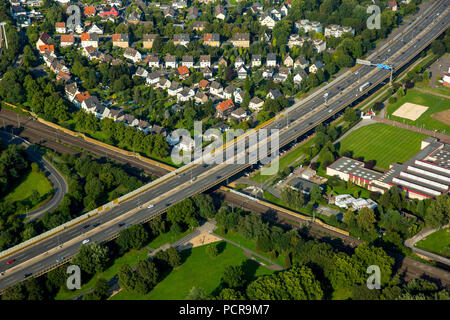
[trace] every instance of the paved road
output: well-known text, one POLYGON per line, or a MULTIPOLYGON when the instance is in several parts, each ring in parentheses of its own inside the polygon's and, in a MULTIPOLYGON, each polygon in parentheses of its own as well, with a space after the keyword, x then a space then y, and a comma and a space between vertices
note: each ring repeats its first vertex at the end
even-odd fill
POLYGON ((68 185, 64 178, 51 163, 44 159, 39 153, 35 152, 29 142, 19 137, 15 136, 3 131, 0 131, 0 136, 4 142, 11 144, 21 145, 25 147, 28 155, 30 159, 38 164, 40 168, 46 175, 52 184, 54 192, 51 199, 43 206, 32 211, 26 213, 27 221, 28 222, 35 220, 44 214, 57 208, 63 199, 64 195, 68 192, 68 185))
MULTIPOLYGON (((88 219, 87 222, 73 226, 33 245, 10 255, 0 260, 0 272, 7 270, 0 282, 0 290, 24 279, 24 275, 30 273, 34 276, 56 265, 55 260, 60 257, 68 258, 76 254, 84 238, 90 237, 91 242, 101 242, 113 238, 123 227, 118 227, 119 221, 131 224, 144 222, 163 212, 170 206, 185 198, 206 190, 250 166, 250 164, 203 164, 181 169, 185 173, 167 179, 156 187, 150 189, 112 209, 88 219), (14 265, 6 265, 6 259, 17 259, 14 265), (151 208, 140 207, 150 201, 155 205, 151 208), (196 177, 196 181, 191 181, 191 177, 196 177), (91 227, 99 222, 100 226, 91 227), (58 247, 62 242, 64 247, 58 247)), ((373 85, 380 83, 390 75, 388 70, 362 66, 356 71, 348 71, 343 78, 335 80, 327 86, 320 89, 307 100, 296 104, 284 112, 285 116, 267 125, 265 129, 280 129, 279 140, 280 146, 287 145, 297 138, 304 139, 317 124, 335 117, 337 112, 364 96, 367 92, 360 92, 359 87, 369 79, 373 85), (326 104, 322 95, 325 89, 328 95, 326 104)), ((370 58, 375 63, 388 63, 398 68, 417 55, 430 41, 447 28, 450 20, 450 11, 443 12, 449 7, 450 0, 436 1, 433 8, 413 25, 405 34, 387 47, 381 49, 370 58), (431 22, 438 19, 437 23, 431 22)), ((237 146, 231 144, 226 150, 237 150, 237 146)), ((254 148, 253 143, 250 148, 254 148)))

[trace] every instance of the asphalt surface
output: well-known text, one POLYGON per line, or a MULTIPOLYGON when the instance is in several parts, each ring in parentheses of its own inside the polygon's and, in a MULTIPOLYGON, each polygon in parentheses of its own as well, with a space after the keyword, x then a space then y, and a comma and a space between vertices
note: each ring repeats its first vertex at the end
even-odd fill
POLYGON ((37 163, 40 168, 46 175, 46 176, 52 184, 54 192, 51 199, 41 207, 29 212, 25 214, 28 219, 27 222, 35 220, 44 214, 57 208, 63 199, 64 195, 68 192, 68 185, 64 178, 56 169, 53 165, 46 160, 37 152, 33 151, 33 147, 26 143, 24 139, 10 134, 0 130, 0 135, 3 142, 10 144, 23 145, 26 149, 27 155, 32 161, 37 163))
MULTIPOLYGON (((217 184, 249 166, 249 164, 211 164, 209 165, 197 165, 180 175, 173 177, 114 208, 91 218, 84 222, 1 259, 0 264, 0 272, 6 271, 0 279, 0 290, 10 286, 24 279, 24 275, 29 274, 35 276, 56 265, 56 259, 63 257, 67 259, 77 253, 83 239, 89 237, 91 242, 101 242, 112 238, 128 224, 134 224, 149 220, 153 217, 163 212, 170 206, 186 198, 203 191, 217 184), (131 210, 136 208, 153 199, 154 207, 150 208, 145 207, 133 213, 125 214, 131 210), (15 259, 14 263, 6 265, 6 260, 15 259), (196 177, 196 181, 191 181, 191 177, 196 177), (119 227, 118 222, 126 224, 119 227), (64 244, 60 249, 59 244, 64 244)), ((279 142, 280 146, 287 144, 314 128, 316 124, 330 118, 340 110, 362 96, 359 90, 360 85, 369 81, 374 85, 388 77, 390 71, 367 66, 363 66, 340 81, 333 81, 327 88, 328 97, 326 106, 322 95, 318 98, 300 102, 289 109, 289 115, 268 125, 267 129, 280 129, 279 142)), ((449 0, 438 2, 424 19, 416 20, 416 25, 405 33, 403 37, 404 41, 393 42, 389 47, 379 52, 373 62, 383 62, 390 57, 388 63, 397 67, 412 59, 429 40, 435 37, 448 27, 450 19, 450 12, 438 17, 443 19, 437 24, 431 24, 432 19, 438 18, 437 13, 442 13, 449 5, 449 0), (430 25, 432 27, 423 35, 419 35, 418 44, 409 42, 430 25), (391 57, 398 52, 397 56, 391 57)))

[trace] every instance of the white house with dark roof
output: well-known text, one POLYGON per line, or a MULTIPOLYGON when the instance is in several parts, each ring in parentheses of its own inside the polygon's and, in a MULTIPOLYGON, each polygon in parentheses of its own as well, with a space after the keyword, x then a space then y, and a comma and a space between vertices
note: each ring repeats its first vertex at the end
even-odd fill
POLYGON ((276 67, 277 65, 277 59, 276 54, 272 53, 268 53, 267 55, 267 59, 266 66, 269 67, 276 67))
POLYGON ((258 112, 262 110, 263 108, 264 101, 258 97, 254 97, 250 100, 249 107, 252 111, 258 112))

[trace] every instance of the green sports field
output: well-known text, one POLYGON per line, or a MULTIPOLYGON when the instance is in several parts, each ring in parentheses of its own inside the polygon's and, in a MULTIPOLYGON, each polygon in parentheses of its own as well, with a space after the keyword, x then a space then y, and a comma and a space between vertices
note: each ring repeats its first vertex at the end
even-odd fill
POLYGON ((340 152, 347 150, 353 151, 353 157, 355 158, 360 156, 364 157, 364 161, 372 160, 376 160, 376 166, 389 170, 390 163, 403 163, 420 150, 421 141, 427 136, 423 134, 396 127, 381 123, 376 123, 362 127, 352 132, 340 142, 340 152))
MULTIPOLYGON (((388 105, 387 110, 388 118, 392 120, 430 130, 437 130, 441 132, 450 133, 450 126, 434 117, 432 115, 449 109, 450 103, 450 97, 446 99, 443 97, 431 94, 424 93, 413 89, 409 89, 406 95, 398 100, 397 102, 391 105, 388 105), (428 107, 428 109, 415 121, 394 116, 391 115, 406 102, 414 103, 428 107)), ((426 89, 432 91, 438 91, 430 88, 426 89)))

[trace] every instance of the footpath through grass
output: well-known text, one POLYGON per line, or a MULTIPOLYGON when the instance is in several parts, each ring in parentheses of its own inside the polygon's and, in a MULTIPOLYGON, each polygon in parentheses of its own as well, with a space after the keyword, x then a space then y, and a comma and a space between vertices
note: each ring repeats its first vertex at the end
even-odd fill
POLYGON ((420 150, 421 142, 427 135, 392 126, 382 123, 377 123, 362 127, 352 132, 341 141, 337 143, 340 144, 340 152, 347 150, 353 151, 353 157, 364 156, 364 161, 371 160, 376 160, 376 166, 386 169, 389 169, 390 164, 398 162, 403 163, 409 159, 420 150))
POLYGON ((416 247, 450 258, 450 227, 445 229, 439 230, 429 235, 424 239, 416 243, 416 247))
POLYGON ((184 263, 172 271, 146 295, 140 295, 134 292, 129 292, 122 290, 109 300, 182 300, 186 298, 193 286, 205 289, 207 294, 211 294, 215 289, 219 287, 225 268, 229 266, 243 265, 245 271, 248 276, 253 277, 272 273, 273 271, 262 266, 256 262, 247 258, 243 253, 243 250, 224 241, 217 242, 220 254, 214 258, 210 258, 206 253, 206 249, 207 245, 181 251, 184 263))

